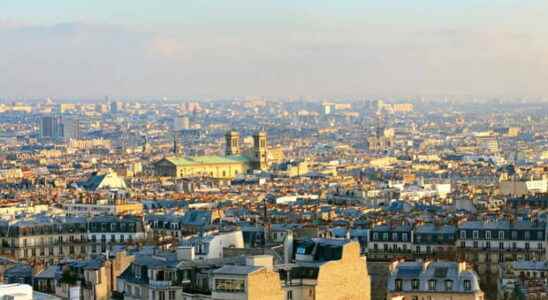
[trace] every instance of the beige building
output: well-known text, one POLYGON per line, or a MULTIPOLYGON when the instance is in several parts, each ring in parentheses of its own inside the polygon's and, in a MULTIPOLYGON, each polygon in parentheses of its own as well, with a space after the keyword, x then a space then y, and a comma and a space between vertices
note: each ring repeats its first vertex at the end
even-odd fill
POLYGON ((248 257, 245 266, 226 265, 212 272, 214 284, 211 299, 218 300, 224 299, 237 300, 278 300, 283 299, 283 291, 278 272, 273 271, 273 256, 264 255, 248 257))
MULTIPOLYGON (((355 241, 319 239, 296 241, 291 245, 286 245, 287 251, 294 253, 293 262, 280 267, 280 276, 284 282, 285 300, 367 300, 371 299, 371 284, 365 257, 360 255, 360 244, 355 241)), ((292 240, 290 234, 288 240, 292 240)))

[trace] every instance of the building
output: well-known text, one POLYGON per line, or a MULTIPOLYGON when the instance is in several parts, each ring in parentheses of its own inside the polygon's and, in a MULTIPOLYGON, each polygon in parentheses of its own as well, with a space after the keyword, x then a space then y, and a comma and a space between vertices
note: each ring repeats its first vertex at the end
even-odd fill
MULTIPOLYGON (((170 156, 157 161, 154 165, 155 172, 157 176, 182 178, 180 177, 210 177, 220 179, 232 179, 240 175, 247 173, 249 169, 265 170, 268 166, 266 143, 266 133, 262 132, 255 135, 255 144, 252 157, 244 155, 236 154, 221 156, 214 155, 206 156, 170 156)), ((225 153, 239 153, 239 134, 232 131, 225 136, 227 143, 225 153)))
POLYGON ((125 271, 134 260, 134 256, 128 254, 124 251, 119 251, 114 255, 110 256, 98 256, 91 259, 59 263, 50 267, 37 275, 34 281, 34 288, 38 291, 55 295, 63 299, 73 299, 73 297, 77 297, 82 300, 109 300, 117 291, 116 279, 121 273, 125 271))
POLYGON ((254 135, 254 150, 253 148, 254 158, 253 162, 254 164, 254 169, 259 170, 265 170, 268 168, 267 151, 267 136, 266 132, 262 131, 254 135))
POLYGON ((546 225, 541 222, 512 222, 501 220, 500 221, 488 222, 471 221, 463 223, 458 226, 457 249, 457 255, 464 260, 469 261, 475 264, 477 271, 481 274, 488 273, 497 274, 499 264, 509 261, 526 260, 544 260, 546 256, 545 235, 546 225))
POLYGON ((368 256, 372 259, 374 258, 380 260, 390 260, 396 257, 412 257, 412 251, 413 241, 412 226, 408 224, 400 224, 396 225, 388 224, 381 224, 370 229, 370 240, 368 246, 368 256))
POLYGON ((311 299, 320 300, 344 299, 367 300, 371 299, 371 283, 367 268, 366 258, 360 254, 360 242, 340 239, 317 239, 319 238, 292 241, 293 237, 289 234, 284 245, 284 250, 287 263, 279 267, 279 271, 285 293, 285 300, 307 300, 311 299))
POLYGON ((509 263, 501 264, 500 267, 498 282, 498 289, 497 300, 528 299, 548 299, 548 263, 545 261, 527 261, 517 261, 509 263))
POLYGON ((253 299, 262 300, 276 300, 283 299, 284 292, 283 292, 279 274, 273 270, 273 256, 262 255, 260 256, 254 256, 246 258, 246 265, 226 265, 218 269, 213 271, 213 282, 214 282, 211 299, 218 300, 224 299, 243 300, 253 299))
POLYGON ((80 121, 78 118, 74 117, 63 117, 61 127, 61 136, 65 141, 74 140, 78 140, 80 137, 80 121))
POLYGON ((226 145, 225 154, 227 156, 236 155, 240 155, 240 136, 238 132, 233 130, 232 130, 228 132, 227 132, 225 136, 226 145))
POLYGON ((188 116, 177 116, 174 121, 174 131, 180 131, 190 129, 190 120, 188 116))
POLYGON ((418 261, 414 262, 396 261, 389 266, 389 276, 387 284, 387 295, 386 299, 399 299, 396 297, 402 297, 406 300, 420 300, 424 299, 439 300, 451 299, 458 300, 484 300, 484 294, 479 286, 479 277, 466 263, 462 262, 458 263, 449 261, 418 261))
POLYGON ((119 217, 111 216, 100 216, 88 218, 80 217, 54 217, 41 215, 33 218, 22 219, 14 221, 0 221, 0 255, 35 265, 49 265, 68 258, 84 258, 90 255, 94 255, 111 251, 115 246, 130 244, 144 240, 146 236, 145 227, 141 218, 130 216, 119 217))
POLYGON ((46 115, 48 116, 42 116, 40 126, 40 137, 44 139, 57 139, 62 136, 62 122, 60 117, 58 116, 46 115))

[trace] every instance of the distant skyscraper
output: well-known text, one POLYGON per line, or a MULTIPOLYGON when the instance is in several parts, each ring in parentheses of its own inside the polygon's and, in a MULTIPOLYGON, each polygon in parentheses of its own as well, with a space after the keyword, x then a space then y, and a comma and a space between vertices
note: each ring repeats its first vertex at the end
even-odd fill
POLYGON ((110 103, 110 112, 114 114, 119 112, 121 108, 121 103, 118 101, 114 101, 110 103))
POLYGON ((62 119, 61 128, 61 135, 65 140, 78 139, 80 138, 80 122, 78 118, 74 117, 67 117, 62 119))
POLYGON ((190 129, 190 121, 189 117, 185 116, 179 116, 175 118, 174 123, 174 129, 175 131, 179 131, 183 130, 190 129))
POLYGON ((53 116, 49 115, 48 116, 44 116, 41 118, 40 131, 41 138, 50 139, 56 139, 60 137, 61 135, 61 118, 57 116, 53 116))

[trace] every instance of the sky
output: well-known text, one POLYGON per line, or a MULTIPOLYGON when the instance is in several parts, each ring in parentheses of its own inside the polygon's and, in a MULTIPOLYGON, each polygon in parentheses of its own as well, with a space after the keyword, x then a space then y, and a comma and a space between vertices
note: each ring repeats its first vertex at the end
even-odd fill
POLYGON ((548 1, 464 0, 453 1, 415 0, 176 0, 1 0, 0 5, 0 98, 123 98, 167 97, 172 98, 224 98, 245 96, 334 98, 341 97, 410 97, 463 95, 473 97, 548 97, 548 1))

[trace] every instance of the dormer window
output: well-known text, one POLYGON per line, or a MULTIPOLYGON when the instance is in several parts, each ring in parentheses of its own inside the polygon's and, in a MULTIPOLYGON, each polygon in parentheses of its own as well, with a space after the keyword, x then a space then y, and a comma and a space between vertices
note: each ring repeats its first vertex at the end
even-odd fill
POLYGON ((402 289, 402 283, 403 283, 402 279, 396 279, 395 282, 395 290, 397 291, 401 291, 402 289))
POLYGON ((471 281, 469 280, 464 280, 463 285, 464 283, 464 290, 469 291, 471 290, 471 281))
POLYGON ((429 290, 436 290, 436 280, 434 279, 432 279, 428 281, 428 286, 429 290))
POLYGON ((451 291, 453 288, 453 281, 451 280, 445 280, 445 287, 446 291, 451 291))
POLYGON ((417 290, 419 289, 420 283, 419 279, 413 279, 411 282, 412 288, 413 290, 417 290))

